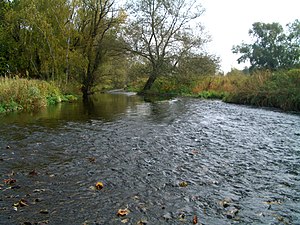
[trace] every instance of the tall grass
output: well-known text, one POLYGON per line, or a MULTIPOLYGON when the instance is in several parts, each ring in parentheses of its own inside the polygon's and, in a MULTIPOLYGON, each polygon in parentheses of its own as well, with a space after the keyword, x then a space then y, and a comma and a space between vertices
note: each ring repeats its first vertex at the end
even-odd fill
POLYGON ((243 104, 247 104, 259 106, 273 107, 280 108, 284 110, 289 110, 300 111, 300 70, 298 69, 287 71, 280 71, 275 73, 267 72, 259 72, 247 78, 241 87, 237 88, 229 95, 224 99, 227 102, 238 103, 243 104))
POLYGON ((2 77, 0 80, 0 112, 5 112, 21 110, 36 110, 51 104, 55 104, 64 100, 70 100, 67 98, 73 98, 70 96, 63 96, 60 91, 53 83, 49 83, 45 81, 37 80, 32 80, 22 79, 17 77, 13 78, 2 77))
MULTIPOLYGON (((177 77, 167 78, 161 77, 154 83, 150 94, 165 95, 165 94, 176 95, 190 96, 211 99, 221 99, 226 102, 259 106, 273 107, 280 108, 284 110, 289 110, 300 111, 300 68, 287 71, 281 71, 273 73, 269 71, 258 71, 251 75, 236 74, 224 76, 204 76, 191 79, 177 77)), ((141 82, 135 82, 139 85, 133 85, 130 87, 134 90, 141 88, 141 82)))

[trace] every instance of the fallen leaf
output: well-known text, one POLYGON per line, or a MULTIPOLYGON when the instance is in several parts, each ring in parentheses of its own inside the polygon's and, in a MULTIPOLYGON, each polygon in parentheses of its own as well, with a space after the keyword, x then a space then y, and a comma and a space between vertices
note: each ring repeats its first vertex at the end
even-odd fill
POLYGON ((181 182, 179 184, 180 187, 187 187, 188 185, 189 184, 185 181, 181 182))
POLYGON ((101 182, 97 182, 95 186, 97 190, 101 190, 104 186, 105 185, 101 182))
POLYGON ((44 192, 47 190, 45 189, 35 189, 34 188, 33 193, 37 193, 44 192))
POLYGON ((128 218, 121 220, 122 224, 123 222, 124 224, 129 222, 129 219, 128 218))
POLYGON ((11 173, 7 176, 14 176, 15 174, 14 170, 13 172, 12 170, 11 173))
POLYGON ((32 176, 37 176, 39 174, 35 171, 37 170, 33 170, 29 172, 29 175, 32 176))
POLYGON ((229 207, 232 203, 234 201, 231 199, 226 197, 226 198, 220 201, 219 204, 221 206, 225 208, 229 207))
POLYGON ((94 157, 93 157, 86 158, 89 160, 89 162, 94 163, 96 162, 96 158, 94 157))
POLYGON ((193 217, 193 224, 197 224, 198 223, 198 219, 196 215, 193 217))
POLYGON ((12 184, 16 183, 16 179, 8 178, 9 179, 4 179, 4 183, 7 184, 11 185, 12 184))
POLYGON ((26 200, 22 199, 16 203, 13 204, 14 210, 15 208, 16 207, 20 207, 29 206, 26 200))
POLYGON ((180 213, 179 216, 179 220, 181 221, 185 221, 185 214, 184 213, 180 213))
POLYGON ((117 217, 118 216, 122 217, 128 215, 130 211, 126 208, 127 209, 119 209, 117 213, 117 217))
POLYGON ((49 211, 47 210, 40 210, 40 213, 43 214, 49 214, 49 211))

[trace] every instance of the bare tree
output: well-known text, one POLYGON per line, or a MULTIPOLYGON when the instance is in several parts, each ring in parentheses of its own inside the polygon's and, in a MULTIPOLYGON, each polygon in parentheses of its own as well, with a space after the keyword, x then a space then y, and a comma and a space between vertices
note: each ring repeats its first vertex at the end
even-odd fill
POLYGON ((195 0, 133 0, 128 4, 129 12, 129 18, 124 39, 127 45, 127 49, 131 52, 146 60, 150 66, 149 77, 143 89, 142 94, 150 89, 158 76, 171 73, 177 66, 180 60, 191 52, 199 50, 208 39, 203 34, 203 28, 197 19, 203 14, 204 10, 201 5, 197 4, 195 0))

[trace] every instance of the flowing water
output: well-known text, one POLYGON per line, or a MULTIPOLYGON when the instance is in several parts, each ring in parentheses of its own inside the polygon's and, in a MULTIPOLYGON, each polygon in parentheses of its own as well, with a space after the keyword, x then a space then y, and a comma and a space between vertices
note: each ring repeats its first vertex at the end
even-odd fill
POLYGON ((180 98, 149 103, 134 95, 114 94, 101 94, 87 103, 62 104, 37 113, 28 114, 24 113, 4 115, 0 116, 0 224, 62 224, 66 225, 85 224, 194 224, 197 216, 198 224, 300 224, 300 114, 283 113, 279 111, 227 104, 219 101, 209 101, 186 98, 180 98), (102 182, 104 186, 102 190, 95 190, 96 182, 102 182), (126 215, 122 217, 117 215, 119 209, 125 209, 126 215))

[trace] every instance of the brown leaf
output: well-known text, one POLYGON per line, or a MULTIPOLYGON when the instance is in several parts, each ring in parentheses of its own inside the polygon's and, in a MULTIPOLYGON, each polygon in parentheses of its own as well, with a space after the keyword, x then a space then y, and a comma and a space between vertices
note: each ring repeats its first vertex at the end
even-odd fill
POLYGON ((94 157, 89 157, 88 159, 91 163, 95 163, 96 162, 96 158, 94 157))
POLYGON ((130 211, 127 209, 119 209, 117 213, 117 217, 118 216, 122 217, 128 215, 130 211))
POLYGON ((148 222, 145 220, 142 220, 138 221, 137 225, 146 225, 148 222))
POLYGON ((187 187, 188 185, 189 184, 185 181, 181 182, 179 184, 180 187, 187 187))
POLYGON ((4 183, 7 184, 11 185, 12 184, 16 183, 16 179, 8 178, 9 179, 4 179, 4 183))
POLYGON ((193 217, 193 224, 197 224, 198 223, 198 219, 196 215, 193 217))
POLYGON ((22 199, 18 202, 13 204, 14 207, 20 207, 29 206, 26 200, 22 199))
POLYGON ((105 185, 101 182, 97 182, 95 186, 95 187, 97 190, 101 190, 104 186, 105 185))

